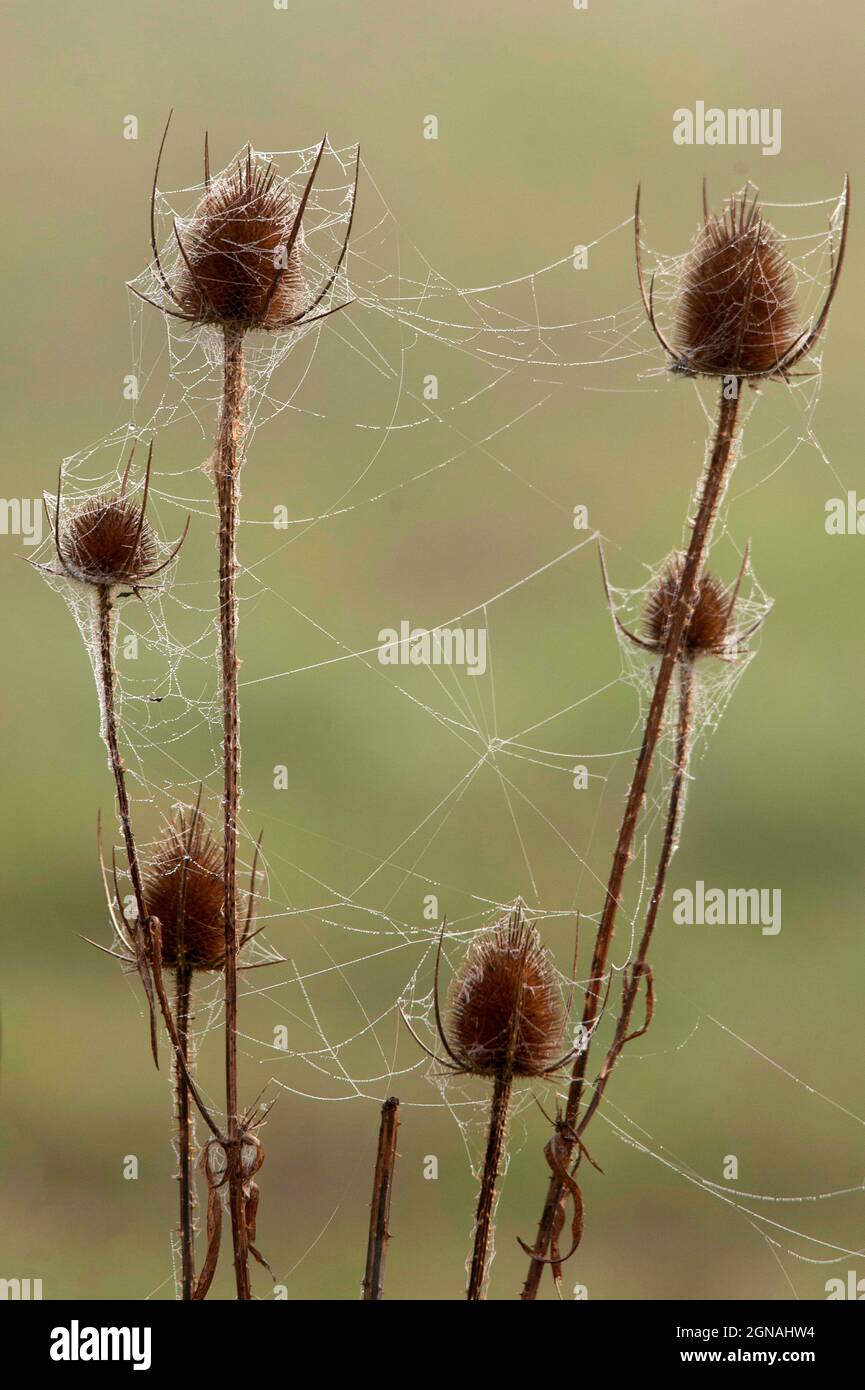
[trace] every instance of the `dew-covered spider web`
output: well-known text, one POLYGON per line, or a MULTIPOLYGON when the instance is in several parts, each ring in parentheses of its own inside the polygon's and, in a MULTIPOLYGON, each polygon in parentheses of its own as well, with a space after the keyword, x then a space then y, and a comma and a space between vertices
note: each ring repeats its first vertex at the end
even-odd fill
MULTIPOLYGON (((611 516, 583 509, 582 473, 622 467, 615 413, 666 410, 683 439, 709 438, 715 385, 671 380, 639 299, 633 268, 633 218, 625 215, 537 267, 469 288, 453 283, 410 238, 364 163, 350 247, 320 309, 351 303, 326 319, 246 341, 247 422, 239 558, 243 754, 242 861, 248 873, 260 830, 264 831, 254 939, 243 953, 240 1020, 245 1085, 284 1097, 364 1106, 373 1135, 377 1105, 390 1093, 458 1128, 468 1163, 478 1167, 489 1095, 482 1080, 449 1074, 419 1047, 442 1056, 434 1015, 434 969, 442 919, 441 999, 470 942, 521 897, 556 962, 564 997, 572 986, 576 920, 580 934, 568 1046, 585 1047, 578 1022, 613 842, 658 663, 619 632, 612 617, 639 633, 644 602, 673 548, 687 544, 686 493, 668 520, 668 551, 649 560, 632 541, 627 497, 611 516), (602 409, 606 439, 583 443, 583 420, 602 409), (597 561, 602 539, 611 586, 608 606, 597 561)), ((133 442, 139 443, 128 486, 140 496, 146 443, 155 440, 148 515, 167 552, 191 516, 186 546, 152 591, 118 601, 116 648, 118 710, 140 849, 145 861, 166 819, 199 795, 217 833, 220 825, 221 744, 211 451, 219 396, 220 335, 161 313, 130 293, 130 380, 134 385, 129 424, 63 461, 63 506, 118 485, 133 442)), ((736 502, 802 452, 838 479, 816 432, 822 343, 800 377, 748 393, 738 466, 716 530, 710 566, 731 588, 742 571, 735 629, 750 634, 728 658, 699 663, 689 781, 697 780, 711 737, 759 645, 769 603, 736 522, 736 502)), ((650 1106, 632 1115, 619 1109, 617 1072, 591 1133, 612 1166, 611 1136, 748 1223, 777 1259, 776 1296, 809 1295, 802 1264, 844 1264, 863 1184, 840 1181, 830 1153, 815 1165, 811 1188, 792 1194, 712 1181, 688 1156, 687 1098, 676 1134, 655 1131, 650 1106)), ((788 1063, 704 1009, 697 980, 621 1063, 671 1078, 696 1048, 710 1067, 737 1066, 765 1103, 786 1105, 801 1125, 826 1108, 846 1131, 862 1123, 788 1063)), ((670 779, 674 726, 670 719, 654 770, 614 942, 611 985, 588 1070, 595 1075, 615 1026, 621 977, 632 956, 651 888, 670 779)), ((312 295, 322 290, 339 255, 352 206, 355 150, 327 150, 304 217, 303 266, 312 295)), ((763 204, 782 232, 798 276, 803 325, 819 311, 837 251, 841 206, 833 199, 797 206, 763 204)), ((531 1239, 548 1172, 542 1154, 551 1116, 567 1088, 561 1076, 516 1090, 509 1151, 536 1155, 537 1201, 507 1220, 531 1239)), ((175 233, 203 193, 203 184, 156 197, 159 256, 132 284, 162 306, 182 255, 175 233)), ((682 257, 655 251, 644 224, 644 262, 656 272, 654 302, 667 332, 682 257)), ((197 993, 195 1048, 203 1054, 221 1025, 222 981, 206 976, 197 993)), ((81 586, 61 573, 50 580, 66 597, 96 661, 90 599, 81 586)), ((298 196, 316 156, 316 147, 272 156, 298 196)), ((288 1279, 305 1254, 269 1252, 278 1279, 288 1279)), ((38 559, 57 567, 49 541, 38 559)))

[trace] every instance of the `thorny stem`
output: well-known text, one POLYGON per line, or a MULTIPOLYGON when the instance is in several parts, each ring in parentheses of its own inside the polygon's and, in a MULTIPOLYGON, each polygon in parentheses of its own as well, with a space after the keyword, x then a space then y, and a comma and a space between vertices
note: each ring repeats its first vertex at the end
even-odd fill
MULTIPOLYGON (((150 959, 158 1003, 174 1053, 177 1072, 178 1128, 181 1197, 182 1295, 185 1300, 191 1296, 194 1233, 192 1219, 192 1206, 194 1198, 189 1147, 191 1131, 190 1097, 194 1100, 206 1123, 217 1138, 221 1134, 204 1104, 190 1073, 188 1055, 189 988, 187 984, 185 1009, 181 1011, 180 972, 178 972, 178 1012, 177 1023, 172 1015, 162 982, 160 961, 150 959)), ((104 735, 115 785, 117 805, 138 916, 138 930, 145 933, 146 944, 150 923, 145 901, 139 859, 132 824, 125 769, 118 743, 112 634, 113 602, 111 588, 102 585, 97 592, 97 616, 99 655, 99 674, 104 724, 104 735)), ((145 955, 151 956, 145 943, 145 955)))
POLYGON ((214 461, 218 512, 219 616, 223 714, 223 801, 224 816, 223 869, 225 941, 224 991, 225 1007, 225 1056, 227 1139, 226 1156, 237 1297, 244 1302, 251 1299, 248 1263, 248 1241, 245 1223, 237 1071, 237 931, 236 864, 240 782, 240 762, 237 641, 236 546, 239 500, 239 474, 242 461, 244 382, 242 329, 224 328, 223 381, 214 461))
POLYGON ((487 1143, 476 1214, 475 1235, 467 1298, 470 1302, 482 1300, 491 1243, 493 1213, 499 1168, 506 1134, 513 1076, 508 1070, 496 1076, 491 1103, 487 1143))
POLYGON ((372 1195, 365 1274, 362 1286, 362 1301, 380 1301, 383 1297, 383 1289, 385 1258, 390 1236, 388 1228, 397 1152, 396 1148, 399 1125, 399 1100, 391 1096, 382 1106, 372 1195))
POLYGON ((634 1034, 630 1034, 630 1026, 660 906, 664 896, 669 867, 678 845, 689 759, 692 727, 694 680, 693 662, 684 656, 679 662, 679 696, 675 756, 663 840, 651 896, 638 948, 630 972, 623 981, 622 1002, 615 1035, 593 1087, 592 1097, 579 1123, 577 1134, 582 1137, 601 1101, 609 1077, 625 1045, 634 1034))
MULTIPOLYGON (((614 931, 626 869, 633 856, 633 844, 643 806, 650 769, 662 730, 667 700, 686 624, 692 612, 715 520, 735 461, 736 424, 743 379, 734 378, 731 392, 729 378, 722 383, 711 456, 699 492, 698 507, 661 658, 643 736, 617 838, 601 919, 597 932, 582 1021, 585 1044, 574 1063, 565 1112, 565 1123, 575 1131, 584 1086, 592 1033, 597 1022, 608 957, 614 931)), ((536 1298, 551 1237, 565 1191, 560 1177, 551 1177, 533 1251, 533 1256, 521 1296, 525 1302, 536 1298)))
MULTIPOLYGON (((189 1090, 185 1079, 178 1066, 175 1079, 177 1111, 178 1177, 180 1188, 180 1214, 182 1301, 191 1301, 195 1282, 195 1232, 193 1219, 195 1199, 192 1169, 193 1161, 194 1135, 189 1090)), ((175 978, 175 1012, 177 1032, 181 1050, 188 1067, 189 1061, 189 1032, 192 990, 192 970, 188 965, 177 967, 175 978)))
POLYGON ((146 924, 148 917, 144 896, 139 861, 133 832, 124 766, 118 743, 113 659, 112 626, 113 599, 110 587, 104 585, 99 587, 97 600, 100 665, 100 679, 104 726, 104 735, 115 785, 117 805, 130 877, 136 902, 139 924, 146 924))
MULTIPOLYGON (((130 878, 136 902, 139 930, 145 932, 145 955, 150 956, 147 946, 150 924, 144 896, 140 865, 132 824, 125 769, 118 743, 112 634, 113 602, 111 588, 101 585, 97 595, 97 616, 99 655, 99 675, 104 723, 104 735, 115 785, 117 804, 130 878)), ((221 1136, 191 1076, 184 1033, 175 1022, 164 989, 159 961, 150 960, 158 1003, 174 1053, 178 1076, 178 1097, 182 1091, 187 1108, 190 1095, 208 1126, 217 1138, 221 1136)), ((184 1218, 181 1206, 181 1224, 184 1218)))

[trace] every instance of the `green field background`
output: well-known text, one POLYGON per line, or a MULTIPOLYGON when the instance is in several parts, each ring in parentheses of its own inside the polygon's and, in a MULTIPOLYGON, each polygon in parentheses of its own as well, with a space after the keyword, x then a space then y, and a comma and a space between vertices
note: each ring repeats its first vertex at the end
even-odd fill
MULTIPOLYGON (((593 1130, 583 1247, 565 1271, 564 1296, 583 1283, 591 1299, 820 1298, 864 1244, 861 1192, 804 1203, 776 1200, 856 1189, 862 1184, 863 966, 863 538, 825 535, 825 501, 865 487, 860 433, 863 360, 861 6, 792 0, 633 0, 443 3, 292 1, 64 3, 5 6, 4 228, 3 498, 38 497, 59 464, 128 419, 121 378, 132 369, 127 281, 148 263, 148 185, 167 108, 176 110, 161 183, 171 189, 198 182, 203 128, 220 166, 248 139, 263 150, 363 142, 359 234, 386 202, 405 237, 454 285, 489 285, 529 273, 602 236, 585 271, 560 274, 544 308, 558 323, 617 313, 637 323, 629 215, 641 179, 650 246, 679 253, 694 234, 703 173, 717 199, 751 177, 771 203, 798 204, 835 197, 849 169, 854 206, 849 257, 826 342, 814 435, 775 473, 805 421, 802 399, 773 386, 757 401, 716 561, 727 581, 750 537, 757 577, 776 605, 729 710, 700 757, 672 884, 781 887, 784 929, 774 938, 748 927, 675 929, 665 907, 652 956, 659 997, 655 1024, 612 1080, 608 1116, 639 1142, 629 1145, 600 1117, 593 1130), (675 147, 671 113, 696 101, 783 109, 783 152, 675 147), (122 139, 122 120, 138 115, 139 140, 122 139), (422 139, 426 115, 439 116, 439 140, 422 139), (722 1177, 729 1154, 739 1158, 738 1182, 722 1177)), ((411 950, 375 958, 374 918, 316 910, 395 857, 357 896, 422 930, 423 873, 437 879, 440 909, 465 919, 480 899, 536 901, 498 777, 487 767, 442 826, 398 847, 480 755, 356 661, 258 684, 256 678, 326 660, 340 650, 296 615, 302 609, 353 651, 373 646, 382 626, 437 623, 503 590, 573 545, 572 508, 581 502, 606 540, 618 583, 635 585, 680 538, 707 431, 693 387, 646 372, 662 363, 648 353, 603 370, 561 372, 548 404, 474 449, 539 395, 525 372, 510 399, 493 393, 440 428, 393 437, 355 497, 387 496, 275 543, 265 527, 243 528, 240 557, 267 581, 242 613, 245 823, 265 832, 272 898, 292 907, 267 938, 305 974, 324 1036, 348 1038, 404 988, 411 950), (273 790, 274 765, 289 767, 289 790, 273 790), (398 487, 461 449, 447 469, 398 487), (342 976, 325 966, 367 956, 342 976)), ((167 1055, 154 1073, 136 988, 78 937, 108 938, 95 857, 95 815, 112 800, 88 662, 66 607, 21 560, 21 540, 0 535, 4 591, 2 1059, 0 1277, 42 1278, 45 1298, 173 1298, 169 1242, 176 1215, 167 1055), (138 1181, 123 1180, 124 1156, 139 1158, 138 1181)), ((294 1050, 317 1046, 307 1007, 285 966, 268 993, 242 1001, 242 1092, 250 1100, 271 1077, 286 1082, 265 1132, 259 1243, 291 1299, 356 1299, 362 1274, 378 1102, 395 1089, 404 1102, 386 1292, 393 1299, 461 1298, 471 1233, 478 1118, 467 1145, 423 1069, 351 1089, 265 1047, 282 1023, 294 1050)), ((622 682, 543 732, 554 750, 618 751, 586 793, 574 793, 565 771, 512 762, 506 772, 552 824, 518 806, 542 907, 596 914, 635 739, 635 693, 622 682), (584 871, 551 824, 589 861, 584 871)), ((517 731, 614 680, 621 668, 591 545, 490 610, 499 728, 517 731)), ((320 515, 358 474, 372 450, 353 422, 393 401, 335 333, 314 356, 302 412, 284 412, 257 433, 243 480, 245 517, 320 515)), ((515 1297, 543 1195, 547 1122, 523 1096, 502 1191, 490 1298, 515 1297)), ((482 384, 476 360, 429 345, 406 354, 408 392, 438 372, 443 413, 482 384)), ((211 520, 198 513, 180 569, 201 606, 213 605, 211 520)), ((393 1011, 377 1031, 383 1048, 350 1053, 358 1078, 417 1061, 393 1011)), ((194 470, 208 446, 182 427, 160 442, 158 464, 194 470)), ((213 1030, 202 1047, 202 1084, 219 1103, 220 1050, 213 1030)), ((562 970, 568 970, 572 923, 561 915, 543 928, 562 970)), ((829 207, 792 212, 783 230, 820 232, 829 207)), ((405 686, 424 704, 454 712, 424 673, 405 686)), ((393 325, 371 313, 362 327, 394 349, 393 325)), ((164 331, 150 316, 144 360, 158 362, 164 331)), ((183 511, 159 499, 156 516, 175 535, 183 511)), ((189 474, 177 490, 207 498, 206 479, 189 474)), ((156 834, 159 807, 142 807, 142 837, 156 834)), ((266 1271, 254 1270, 256 1296, 272 1298, 266 1271)), ((213 1293, 232 1297, 227 1261, 213 1293)), ((490 701, 464 678, 463 699, 490 701)))

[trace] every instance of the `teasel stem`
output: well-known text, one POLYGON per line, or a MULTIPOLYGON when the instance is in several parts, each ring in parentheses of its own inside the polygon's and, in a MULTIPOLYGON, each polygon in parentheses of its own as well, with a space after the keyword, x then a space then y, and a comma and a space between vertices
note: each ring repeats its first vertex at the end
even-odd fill
POLYGON ((381 1301, 383 1296, 385 1258, 390 1236, 389 1227, 390 1210, 397 1153, 396 1145, 399 1126, 399 1100, 391 1096, 382 1106, 372 1195, 365 1274, 362 1286, 362 1301, 381 1301))
POLYGON ((600 1104, 609 1077, 626 1043, 643 1034, 651 1021, 654 998, 652 978, 647 966, 647 959, 659 909, 664 897, 669 866, 678 847, 691 745, 695 675, 693 662, 683 655, 679 664, 679 689, 676 746, 663 840, 650 899, 638 948, 630 970, 623 978, 622 1001, 615 1035, 593 1087, 593 1094, 577 1128, 577 1133, 581 1138, 600 1104), (641 982, 645 977, 647 993, 646 1017, 642 1027, 634 1032, 629 1031, 641 982))
POLYGON ((237 1041, 237 940, 236 865, 240 783, 240 762, 237 637, 236 549, 239 503, 239 474, 242 463, 244 394, 243 330, 225 325, 223 332, 223 387, 219 413, 215 457, 215 478, 218 510, 219 620, 223 715, 223 802, 224 818, 223 867, 225 939, 224 983, 228 1196, 231 1219, 237 1299, 251 1300, 241 1160, 242 1139, 238 1109, 237 1041))
MULTIPOLYGON (((642 739, 618 834, 596 939, 582 1019, 583 1035, 587 1042, 574 1062, 565 1113, 565 1122, 575 1134, 584 1086, 592 1034, 598 1020, 609 952, 615 928, 625 873, 633 855, 633 847, 654 755, 661 736, 668 696, 678 661, 683 634, 694 605, 717 514, 735 463, 736 429, 743 378, 722 379, 711 455, 699 489, 697 510, 677 592, 671 614, 642 739)), ((550 1241, 564 1192, 562 1180, 554 1174, 550 1180, 529 1269, 521 1296, 525 1302, 536 1298, 550 1241)), ((569 1155, 576 1145, 568 1143, 569 1155)))
MULTIPOLYGON (((182 1301, 191 1301, 195 1282, 195 1245, 193 1164, 194 1134, 189 1092, 184 1078, 178 1066, 175 1079, 177 1112, 178 1178, 180 1189, 181 1289, 182 1301)), ((192 993, 192 971, 189 966, 177 967, 175 974, 175 1014, 177 1031, 181 1049, 188 1067, 189 1063, 189 1033, 192 993)))
MULTIPOLYGON (((175 1055, 180 1195, 180 1222, 182 1257, 182 1299, 191 1299, 194 1279, 194 1188, 191 1157, 192 1119, 189 1102, 193 1098, 209 1127, 218 1138, 220 1133, 205 1107, 191 1077, 188 1049, 188 1033, 191 987, 191 971, 187 966, 177 972, 176 991, 176 1020, 172 1015, 162 982, 160 965, 151 961, 159 1006, 175 1055)), ((112 630, 113 618, 113 600, 110 586, 104 585, 96 590, 100 685, 104 724, 104 736, 114 779, 118 810, 129 872, 137 907, 139 929, 146 932, 149 924, 138 853, 133 830, 124 764, 119 750, 115 690, 112 630)))
POLYGON ((514 1073, 507 1071, 496 1076, 492 1094, 486 1149, 476 1214, 474 1243, 467 1296, 468 1301, 480 1301, 483 1297, 493 1231, 493 1215, 499 1169, 506 1136, 514 1073))
POLYGON ((118 744, 112 635, 113 613, 113 600, 111 586, 100 585, 96 590, 97 618, 100 668, 99 668, 105 742, 107 746, 112 773, 114 778, 117 804, 130 878, 136 902, 139 923, 144 924, 148 917, 144 896, 138 855, 134 837, 124 766, 118 744))

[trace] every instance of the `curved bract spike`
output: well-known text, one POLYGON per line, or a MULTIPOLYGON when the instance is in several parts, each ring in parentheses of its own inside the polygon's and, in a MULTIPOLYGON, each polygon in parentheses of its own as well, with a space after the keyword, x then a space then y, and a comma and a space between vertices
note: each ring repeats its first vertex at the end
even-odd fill
POLYGON ((576 1045, 555 1062, 549 1066, 543 1069, 541 1075, 550 1076, 575 1059, 579 1051, 576 1045))
POLYGON ((138 441, 136 437, 133 440, 128 459, 121 478, 120 493, 120 498, 124 497, 138 441))
MULTIPOLYGON (((97 814, 97 845, 101 879, 112 926, 119 941, 130 951, 134 950, 132 943, 127 933, 119 923, 115 912, 114 903, 110 892, 106 867, 104 862, 101 813, 97 814)), ((116 860, 115 863, 115 893, 117 889, 116 872, 116 860)), ((118 905, 121 900, 117 897, 118 905)))
POLYGON ((135 295, 146 303, 163 313, 184 322, 193 323, 197 321, 191 316, 187 315, 169 309, 164 305, 159 303, 146 295, 130 282, 126 282, 127 288, 132 291, 135 295))
POLYGON ((58 558, 64 570, 68 569, 67 565, 62 553, 60 539, 60 523, 61 501, 62 479, 62 462, 58 469, 58 476, 53 523, 55 545, 58 558))
POLYGON ((173 221, 173 230, 180 253, 197 292, 200 297, 205 313, 213 316, 214 311, 208 295, 188 257, 180 236, 176 217, 173 221))
MULTIPOLYGON (((345 234, 338 259, 329 277, 318 294, 306 308, 296 318, 296 322, 302 322, 323 300, 335 282, 340 271, 347 253, 352 230, 356 206, 360 161, 360 146, 358 143, 356 158, 356 167, 352 193, 351 205, 345 234)), ((337 308, 347 307, 347 305, 341 305, 337 308)), ((314 322, 314 318, 307 321, 314 322)))
POLYGON ((160 166, 169 128, 173 114, 171 107, 163 133, 158 152, 151 190, 150 211, 150 236, 151 248, 158 275, 163 288, 170 298, 177 303, 160 261, 156 239, 156 215, 155 210, 158 178, 160 166))
POLYGON ((320 321, 353 305, 357 301, 353 298, 343 302, 309 318, 303 319, 295 317, 280 321, 272 326, 279 331, 293 327, 300 327, 304 328, 315 322, 320 321))
POLYGON ((732 591, 730 600, 725 617, 725 626, 729 625, 734 613, 742 582, 750 561, 750 553, 751 543, 749 539, 746 545, 740 569, 734 586, 732 591))
POLYGON ((143 493, 140 509, 137 529, 134 541, 130 551, 129 564, 133 565, 138 549, 145 522, 145 516, 148 501, 154 440, 151 438, 148 448, 144 480, 143 493))
POLYGON ((444 1048, 458 1070, 463 1071, 465 1067, 450 1045, 444 1028, 440 1006, 439 995, 439 986, 440 966, 447 921, 446 916, 443 920, 437 948, 434 979, 434 1007, 437 1029, 444 1048))
POLYGON ((136 963, 133 957, 113 951, 88 937, 78 932, 79 939, 94 947, 114 960, 126 964, 135 965, 136 963))
POLYGON ((250 930, 254 914, 255 896, 259 854, 264 832, 262 830, 256 843, 250 874, 250 884, 248 892, 248 902, 244 928, 239 945, 241 949, 251 938, 250 930))
POLYGON ((799 362, 813 347, 823 332, 837 288, 846 250, 849 226, 850 204, 851 203, 849 173, 845 178, 843 197, 844 209, 841 236, 837 260, 835 264, 826 298, 819 315, 811 330, 805 333, 801 344, 793 347, 787 355, 776 366, 770 374, 787 372, 799 362))
POLYGON ((646 292, 642 261, 640 204, 641 206, 641 187, 638 183, 636 195, 634 216, 635 258, 640 293, 645 312, 655 335, 662 347, 673 360, 677 361, 677 354, 659 329, 655 318, 653 301, 654 273, 651 280, 649 291, 646 292))
POLYGON ((142 579, 150 579, 169 566, 176 557, 184 543, 187 536, 192 516, 188 515, 181 535, 171 552, 165 560, 157 566, 141 576, 142 579))
POLYGON ((657 651, 655 644, 646 641, 635 634, 622 623, 617 614, 613 600, 606 567, 603 545, 599 541, 599 557, 604 588, 609 613, 618 631, 636 645, 655 655, 657 651))
MULTIPOLYGON (((325 133, 317 152, 310 174, 303 191, 284 250, 285 266, 276 266, 260 317, 265 317, 272 302, 282 276, 289 267, 292 253, 301 229, 303 217, 322 158, 327 141, 327 133, 325 133)), ((287 327, 297 320, 292 319, 285 323, 280 323, 277 327, 287 327)), ((275 177, 275 169, 271 162, 269 173, 271 177, 275 177)))
POLYGON ((571 975, 565 1003, 565 1018, 569 1021, 572 1010, 577 981, 577 968, 578 964, 581 915, 577 910, 575 928, 575 944, 571 975))
POLYGON ((450 1071, 461 1072, 462 1068, 455 1065, 442 1059, 432 1052, 420 1038, 412 1026, 401 1006, 402 1005, 398 1005, 398 1010, 403 1021, 410 1034, 423 1051, 435 1062, 450 1071))
POLYGON ((738 641, 740 645, 747 641, 764 623, 771 609, 774 605, 770 604, 765 613, 764 613, 740 635, 738 641))
POLYGON ((677 354, 664 335, 661 331, 657 323, 654 308, 654 295, 655 273, 653 272, 650 282, 648 300, 648 313, 650 324, 654 332, 656 337, 661 345, 674 361, 678 361, 677 354))

